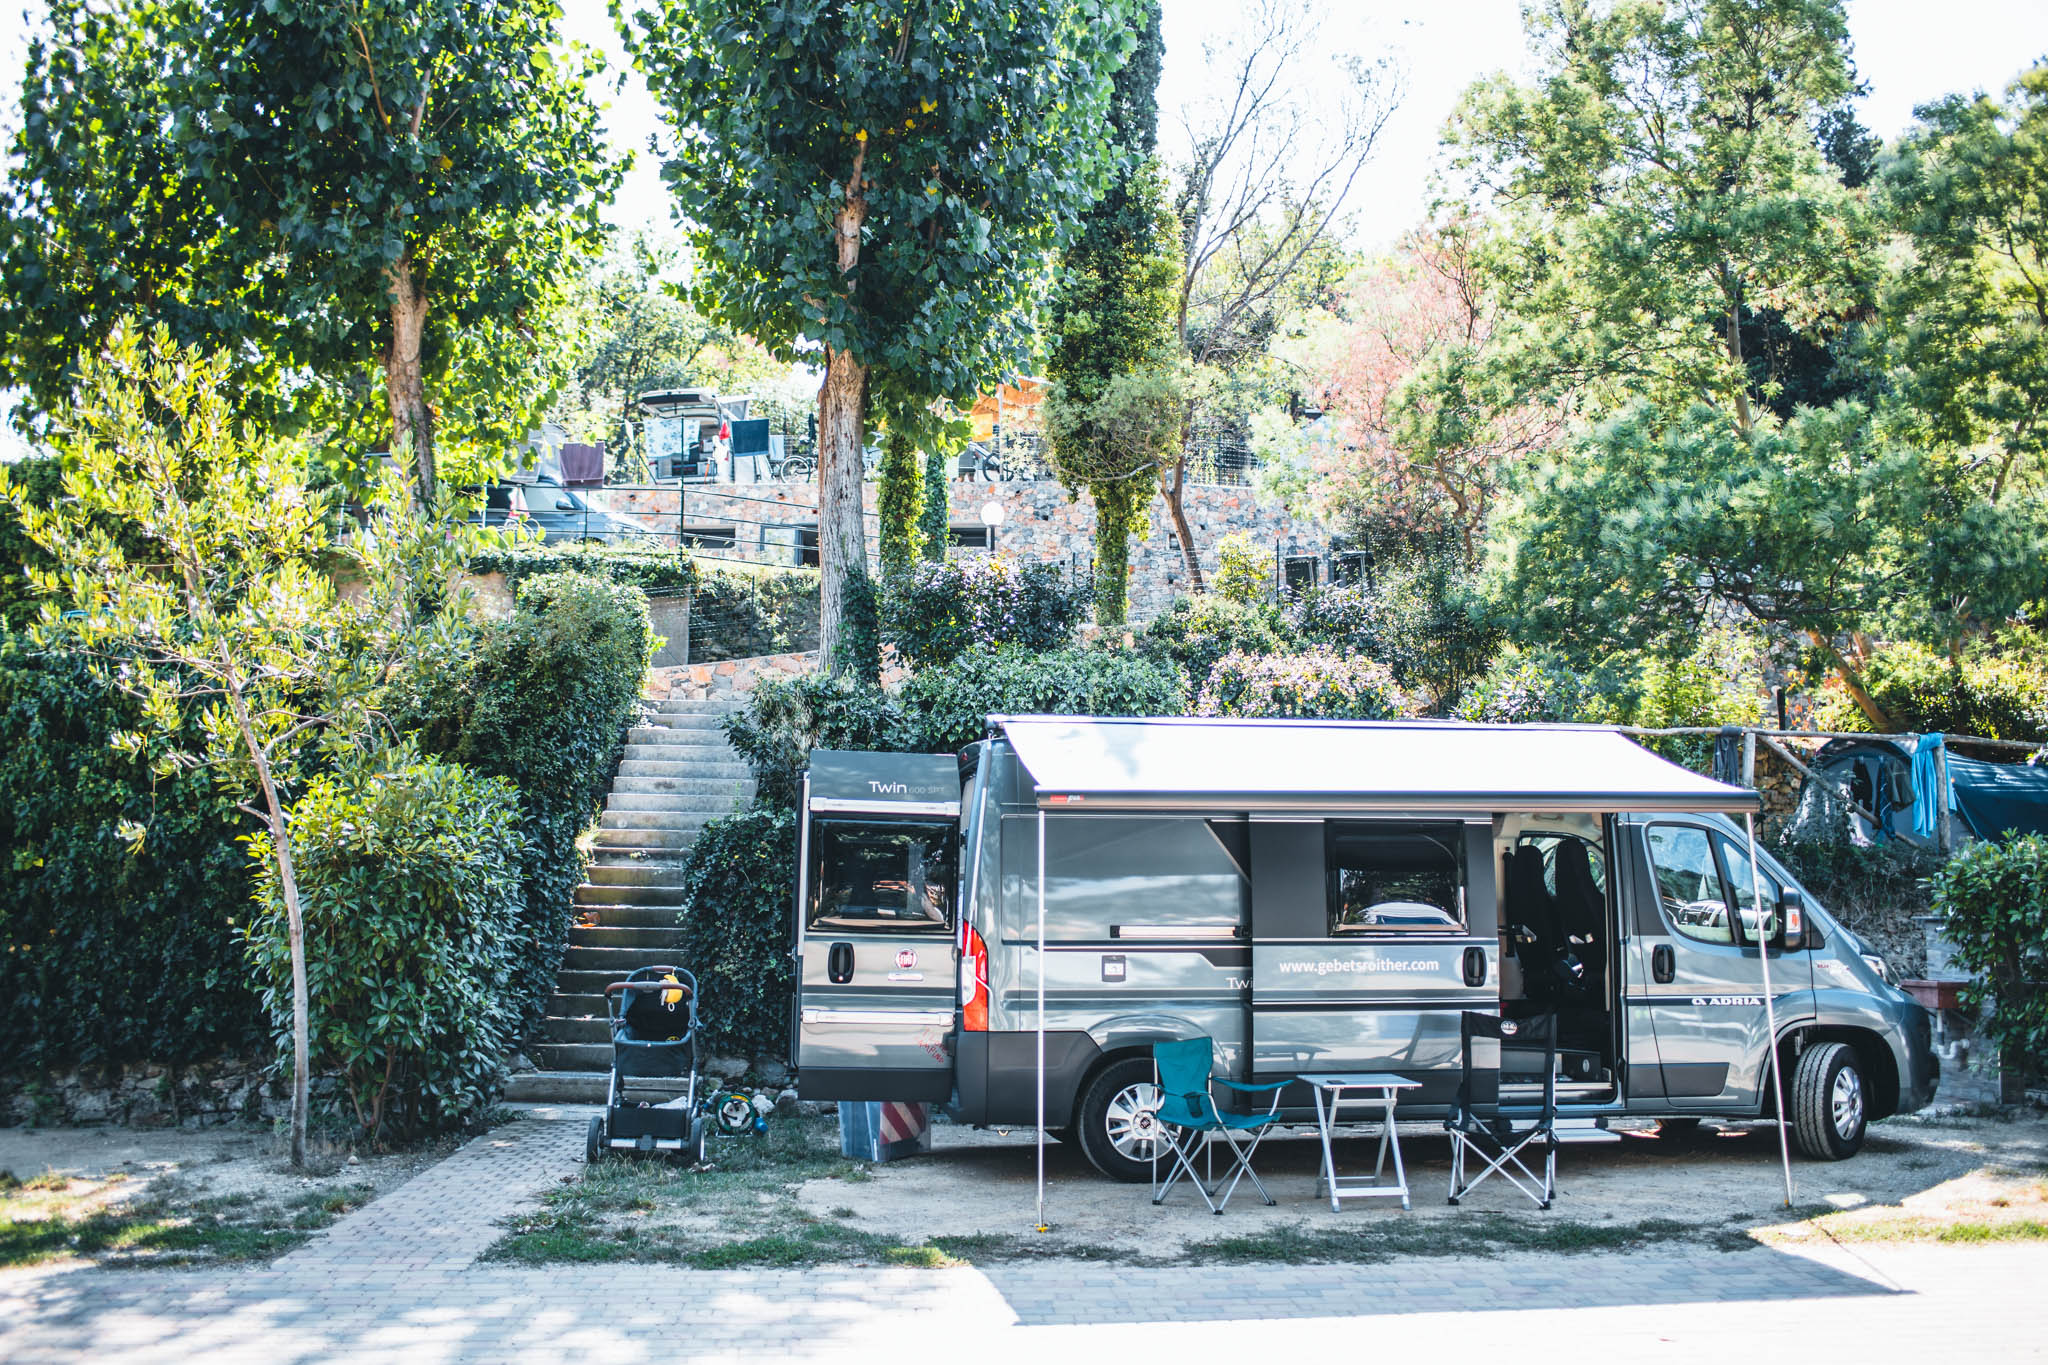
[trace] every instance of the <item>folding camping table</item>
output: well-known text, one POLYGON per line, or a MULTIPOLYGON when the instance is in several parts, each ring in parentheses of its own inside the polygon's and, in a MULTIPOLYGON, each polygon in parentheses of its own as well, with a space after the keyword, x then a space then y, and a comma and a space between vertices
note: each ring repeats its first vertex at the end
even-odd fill
POLYGON ((1404 1210, 1412 1209, 1399 1143, 1394 1113, 1400 1090, 1418 1087, 1420 1083, 1391 1073, 1321 1073, 1301 1076, 1312 1087, 1322 1148, 1322 1164, 1317 1190, 1328 1190, 1332 1211, 1338 1211, 1341 1198, 1399 1196, 1404 1210), (1374 1176, 1340 1178, 1335 1172, 1331 1130, 1340 1123, 1339 1106, 1347 1101, 1346 1091, 1377 1092, 1348 1099, 1350 1103, 1379 1107, 1380 1140, 1374 1176), (1394 1183, 1384 1183, 1384 1169, 1390 1149, 1393 1157, 1394 1183))

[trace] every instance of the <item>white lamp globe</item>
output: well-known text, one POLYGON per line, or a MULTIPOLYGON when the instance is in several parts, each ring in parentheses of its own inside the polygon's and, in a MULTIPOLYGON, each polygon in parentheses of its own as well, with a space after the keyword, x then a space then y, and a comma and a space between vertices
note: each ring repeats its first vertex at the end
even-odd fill
POLYGON ((983 505, 980 511, 981 520, 984 525, 993 527, 1001 525, 1005 518, 1005 506, 999 502, 991 500, 983 505))

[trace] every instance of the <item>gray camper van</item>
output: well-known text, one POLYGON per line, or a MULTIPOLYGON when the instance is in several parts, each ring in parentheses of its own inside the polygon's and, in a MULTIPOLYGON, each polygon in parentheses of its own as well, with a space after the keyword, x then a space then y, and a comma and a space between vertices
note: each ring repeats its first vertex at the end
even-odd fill
MULTIPOLYGON (((1394 1071, 1420 1083, 1401 1100, 1403 1118, 1440 1117, 1458 1084, 1460 1012, 1557 1013, 1560 1112, 1585 1125, 1621 1116, 1755 1118, 1770 1113, 1763 953, 1768 961, 1786 1101, 1801 1150, 1823 1160, 1853 1155, 1870 1119, 1928 1104, 1939 1076, 1926 1012, 1891 983, 1889 971, 1765 853, 1750 868, 1740 817, 1758 798, 1666 762, 1612 731, 1426 723, 1029 717, 992 717, 989 737, 954 757, 815 752, 807 781, 796 914, 798 1090, 805 1098, 929 1100, 972 1125, 1036 1123, 1042 970, 1046 1126, 1113 1178, 1148 1178, 1154 1129, 1151 1043, 1207 1035, 1225 1074, 1252 1082, 1321 1071, 1394 1071)), ((1541 1059, 1506 1046, 1484 1059, 1501 1094, 1541 1087, 1541 1059)), ((1314 1122, 1307 1087, 1282 1097, 1289 1121, 1314 1122)))

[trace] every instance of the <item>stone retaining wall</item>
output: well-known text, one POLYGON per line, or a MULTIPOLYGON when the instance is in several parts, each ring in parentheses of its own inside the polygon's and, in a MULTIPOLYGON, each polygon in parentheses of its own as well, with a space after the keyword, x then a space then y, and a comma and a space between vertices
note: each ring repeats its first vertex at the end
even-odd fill
POLYGON ((289 1114, 290 1094, 283 1082, 272 1077, 270 1065, 262 1059, 228 1057, 175 1070, 149 1062, 121 1068, 85 1068, 70 1072, 53 1072, 30 1078, 15 1076, 0 1077, 0 1126, 112 1123, 138 1127, 195 1126, 276 1119, 289 1114))
POLYGON ((652 700, 681 699, 703 699, 720 696, 742 696, 751 692, 762 678, 768 676, 787 676, 812 671, 818 667, 819 653, 810 651, 705 663, 652 668, 644 695, 652 700))
MULTIPOLYGON (((690 529, 731 527, 747 557, 795 564, 799 554, 797 528, 816 526, 814 485, 759 483, 589 490, 593 506, 634 519, 664 544, 675 544, 681 496, 690 529)), ((978 537, 983 529, 982 508, 991 501, 1003 507, 1003 519, 994 536, 995 549, 1027 561, 1051 562, 1084 574, 1093 562, 1094 508, 1089 497, 1072 498, 1059 483, 1048 480, 994 483, 958 478, 949 485, 950 520, 955 529, 978 537)), ((1189 487, 1183 503, 1206 573, 1214 572, 1216 541, 1233 532, 1247 532, 1269 553, 1293 539, 1306 554, 1327 547, 1328 528, 1291 514, 1242 486, 1198 485, 1189 487)), ((1131 619, 1139 623, 1162 611, 1186 587, 1184 569, 1163 497, 1155 496, 1150 504, 1146 536, 1132 545, 1129 570, 1131 619)), ((863 505, 872 510, 878 503, 878 486, 866 485, 863 505)))

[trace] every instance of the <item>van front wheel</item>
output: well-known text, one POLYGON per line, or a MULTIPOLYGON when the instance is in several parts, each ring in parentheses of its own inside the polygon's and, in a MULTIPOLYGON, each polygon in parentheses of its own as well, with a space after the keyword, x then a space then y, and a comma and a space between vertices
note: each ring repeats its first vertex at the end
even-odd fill
POLYGON ((1161 1097, 1150 1058, 1121 1059, 1100 1072, 1083 1091, 1073 1131, 1089 1161, 1106 1176, 1128 1183, 1150 1182, 1153 1174, 1153 1162, 1159 1131, 1157 1112, 1161 1097))
POLYGON ((1791 1107, 1797 1144, 1804 1155, 1817 1160, 1841 1160, 1857 1154, 1864 1142, 1867 1120, 1867 1090, 1855 1050, 1844 1043, 1820 1043, 1804 1051, 1793 1074, 1791 1107))

